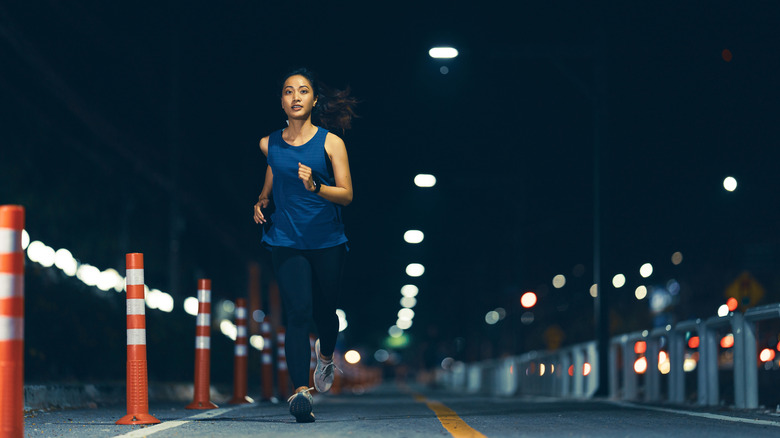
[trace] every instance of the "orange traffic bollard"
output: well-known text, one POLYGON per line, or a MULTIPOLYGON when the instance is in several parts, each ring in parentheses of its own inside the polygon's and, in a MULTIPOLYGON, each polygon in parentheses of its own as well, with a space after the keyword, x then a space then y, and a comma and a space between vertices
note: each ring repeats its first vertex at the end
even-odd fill
POLYGON ((24 339, 23 333, 24 321, 24 253, 22 249, 21 238, 24 225, 24 207, 13 205, 0 206, 0 401, 0 437, 22 438, 24 434, 24 424, 23 361, 24 339))
POLYGON ((291 392, 290 388, 291 384, 289 378, 289 373, 286 361, 285 344, 285 330, 281 327, 277 334, 277 370, 279 398, 283 399, 287 399, 291 392))
POLYGON ((161 422, 149 414, 146 345, 145 300, 143 253, 130 253, 126 255, 127 327, 127 415, 118 420, 115 424, 154 424, 161 422))
POLYGON ((261 325, 261 332, 263 340, 263 345, 261 355, 261 399, 266 401, 272 400, 274 392, 273 387, 273 369, 271 324, 265 317, 261 325))
POLYGON ((194 398, 193 402, 186 406, 186 409, 213 409, 219 407, 210 401, 210 326, 211 304, 211 281, 208 279, 198 279, 198 293, 199 307, 196 325, 195 363, 194 398))
POLYGON ((248 349, 247 332, 247 314, 246 301, 243 297, 236 300, 236 322, 237 332, 234 353, 234 395, 229 404, 239 404, 252 403, 253 399, 247 396, 248 349))

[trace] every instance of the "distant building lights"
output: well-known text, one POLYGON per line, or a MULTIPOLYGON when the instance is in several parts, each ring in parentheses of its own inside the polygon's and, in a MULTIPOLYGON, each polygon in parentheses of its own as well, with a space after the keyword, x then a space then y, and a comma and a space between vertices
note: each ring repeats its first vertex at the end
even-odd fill
POLYGON ((648 278, 653 272, 653 268, 652 264, 648 263, 646 263, 641 266, 639 271, 641 276, 644 278, 648 278))
POLYGON ((403 330, 407 330, 411 327, 413 323, 412 320, 402 319, 398 319, 396 323, 397 327, 403 330))
POLYGON ((416 306, 417 300, 413 297, 402 297, 401 301, 400 302, 401 306, 405 308, 412 308, 416 306))
POLYGON ((419 290, 417 286, 410 284, 406 284, 408 285, 404 285, 401 289, 401 294, 405 297, 414 297, 418 295, 419 290))
POLYGON ((620 288, 624 286, 625 285, 626 279, 624 275, 622 274, 617 274, 612 278, 612 283, 615 288, 620 288))
POLYGON ((636 288, 635 292, 635 296, 637 300, 641 300, 647 297, 647 287, 643 285, 641 285, 636 288))
POLYGON ((393 324, 388 330, 388 334, 393 338, 397 338, 403 335, 403 330, 397 326, 393 324))
POLYGON ((236 340, 237 334, 237 328, 235 324, 228 320, 224 318, 220 323, 219 327, 222 334, 234 341, 236 340))
POLYGON ((343 332, 348 326, 348 322, 346 317, 346 313, 341 309, 336 309, 336 313, 339 319, 339 332, 343 332))
POLYGON ((22 232, 21 240, 22 250, 26 250, 30 243, 30 239, 29 235, 26 230, 23 229, 22 232))
POLYGON ((261 352, 264 346, 264 340, 262 336, 263 335, 252 335, 249 339, 249 345, 261 352))
POLYGON ((648 365, 647 359, 644 357, 640 357, 635 361, 634 366, 634 371, 638 374, 643 374, 647 371, 648 365))
POLYGON ((761 362, 765 363, 774 360, 776 354, 774 350, 768 348, 764 348, 760 353, 759 357, 761 361, 761 362))
POLYGON ((553 276, 553 278, 552 283, 555 288, 558 289, 562 288, 565 284, 566 283, 566 279, 564 275, 560 274, 553 276))
POLYGON ((351 364, 356 364, 360 362, 361 358, 360 354, 355 350, 349 350, 344 354, 345 361, 351 364))
POLYGON ((499 320, 499 316, 498 312, 494 311, 490 311, 486 313, 485 317, 485 321, 488 325, 492 325, 496 324, 499 320))
POLYGON ((415 314, 413 310, 409 308, 403 308, 398 311, 397 317, 398 315, 398 319, 407 320, 411 320, 414 318, 414 314, 415 314))
POLYGON ((529 308, 533 307, 536 303, 537 301, 537 297, 535 293, 530 291, 525 293, 521 296, 520 300, 521 304, 524 308, 529 308))
POLYGON ((597 298, 598 296, 598 286, 597 284, 593 284, 589 289, 589 293, 593 298, 597 298))
POLYGON ((386 350, 382 349, 379 349, 375 351, 374 355, 374 359, 378 362, 383 363, 390 359, 390 355, 386 350))
POLYGON ((198 313, 198 305, 199 305, 197 297, 189 297, 184 300, 183 305, 185 312, 191 315, 196 316, 198 313))
POLYGON ((436 179, 433 175, 429 174, 419 174, 415 176, 414 181, 415 185, 422 188, 433 187, 436 183, 436 179))
POLYGON ((671 260, 674 265, 678 265, 682 262, 683 258, 683 257, 682 253, 678 251, 678 252, 673 253, 671 260))
POLYGON ((450 59, 454 58, 458 56, 458 52, 455 48, 449 47, 433 47, 428 52, 430 57, 436 59, 450 59))
POLYGON ((718 309, 717 313, 719 317, 724 317, 728 315, 729 313, 728 305, 726 304, 722 304, 718 309))

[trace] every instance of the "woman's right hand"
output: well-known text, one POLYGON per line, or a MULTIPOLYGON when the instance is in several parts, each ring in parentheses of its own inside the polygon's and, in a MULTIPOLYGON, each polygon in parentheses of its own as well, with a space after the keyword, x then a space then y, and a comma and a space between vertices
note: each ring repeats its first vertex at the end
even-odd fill
POLYGON ((261 209, 267 208, 270 202, 269 198, 260 197, 258 201, 254 207, 254 221, 258 224, 262 224, 266 222, 266 219, 261 209))

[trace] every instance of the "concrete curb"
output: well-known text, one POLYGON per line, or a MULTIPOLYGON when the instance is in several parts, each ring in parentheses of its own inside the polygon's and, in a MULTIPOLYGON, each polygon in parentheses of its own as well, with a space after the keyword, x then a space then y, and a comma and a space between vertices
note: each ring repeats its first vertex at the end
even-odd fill
MULTIPOLYGON (((126 383, 104 383, 100 384, 33 384, 24 386, 24 413, 42 410, 96 408, 100 406, 117 405, 126 403, 126 383)), ((193 401, 194 391, 194 383, 150 383, 149 388, 149 402, 178 402, 187 403, 193 401)), ((211 385, 210 390, 210 399, 216 403, 224 403, 230 400, 230 388, 211 385)))

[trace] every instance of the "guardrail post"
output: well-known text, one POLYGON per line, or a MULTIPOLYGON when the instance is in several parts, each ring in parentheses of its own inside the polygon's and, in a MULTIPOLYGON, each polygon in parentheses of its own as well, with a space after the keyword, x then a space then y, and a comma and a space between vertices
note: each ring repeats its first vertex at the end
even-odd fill
POLYGON ((745 408, 754 409, 758 407, 758 363, 755 330, 756 332, 756 323, 745 318, 743 322, 744 358, 745 408))
POLYGON ((582 397, 584 394, 584 375, 584 354, 580 348, 575 347, 573 350, 573 360, 574 364, 573 381, 574 381, 573 396, 578 397, 582 397))
POLYGON ((671 331, 668 338, 669 342, 669 355, 670 367, 668 393, 668 398, 671 403, 683 403, 685 396, 685 392, 684 359, 685 337, 677 331, 671 331))
POLYGON ((733 312, 731 320, 731 328, 734 341, 733 360, 735 406, 740 409, 745 408, 745 349, 744 324, 744 318, 741 313, 733 312))
POLYGON ((718 341, 715 329, 711 328, 706 322, 701 326, 700 337, 700 364, 703 375, 704 382, 699 389, 700 399, 703 394, 703 405, 714 406, 718 405, 719 396, 718 375, 718 341))
POLYGON ((637 376, 634 370, 635 353, 632 343, 628 336, 624 336, 621 341, 623 364, 622 368, 623 372, 624 384, 623 399, 628 400, 635 400, 637 397, 637 376))
POLYGON ((756 330, 756 321, 768 319, 775 319, 780 318, 780 304, 775 304, 765 305, 749 309, 745 312, 744 319, 745 361, 745 387, 746 393, 745 402, 746 408, 754 409, 758 407, 758 362, 756 338, 755 334, 756 330))
POLYGON ((660 397, 660 391, 659 350, 660 337, 649 337, 645 340, 647 347, 646 354, 647 366, 645 382, 645 399, 649 401, 658 401, 660 397))
POLYGON ((619 399, 619 376, 620 364, 618 358, 618 345, 614 342, 610 343, 609 357, 609 393, 611 399, 619 399))
POLYGON ((569 374, 569 369, 572 365, 571 354, 571 350, 565 350, 561 355, 561 389, 560 393, 561 397, 569 397, 571 392, 572 377, 569 374))
MULTIPOLYGON (((587 352, 587 356, 590 360, 591 365, 591 371, 586 380, 586 391, 585 396, 590 397, 598 388, 598 384, 603 383, 598 381, 601 374, 599 371, 599 367, 603 366, 608 367, 609 363, 600 363, 596 342, 590 342, 585 345, 587 352)), ((603 382, 605 385, 609 382, 603 382)))

